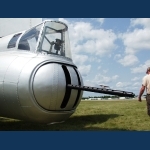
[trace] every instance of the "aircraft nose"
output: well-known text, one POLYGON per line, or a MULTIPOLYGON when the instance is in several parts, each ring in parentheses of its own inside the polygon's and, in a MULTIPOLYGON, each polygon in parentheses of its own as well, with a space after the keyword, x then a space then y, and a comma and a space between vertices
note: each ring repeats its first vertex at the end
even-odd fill
POLYGON ((35 99, 37 104, 44 109, 51 111, 54 110, 72 110, 75 103, 77 104, 77 100, 76 98, 78 94, 78 90, 71 90, 69 94, 70 94, 69 97, 66 96, 66 93, 68 96, 68 92, 66 88, 66 85, 68 81, 69 76, 70 78, 70 82, 78 85, 78 78, 76 73, 73 68, 74 67, 67 66, 67 67, 63 65, 55 63, 48 63, 44 65, 43 65, 39 68, 35 74, 33 82, 33 91, 35 99), (68 71, 68 75, 67 77, 64 69, 65 67, 68 71), (69 99, 67 101, 66 98, 68 98, 69 99))

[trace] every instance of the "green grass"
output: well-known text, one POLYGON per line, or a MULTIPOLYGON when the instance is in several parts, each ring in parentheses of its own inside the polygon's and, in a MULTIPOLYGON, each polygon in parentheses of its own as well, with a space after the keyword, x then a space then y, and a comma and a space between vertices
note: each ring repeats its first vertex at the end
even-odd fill
POLYGON ((136 100, 121 100, 119 101, 81 101, 81 102, 77 108, 76 112, 67 120, 65 122, 58 124, 47 125, 43 124, 31 123, 23 121, 13 119, 5 118, 0 117, 0 130, 3 131, 57 131, 89 131, 93 130, 97 131, 101 130, 106 131, 106 130, 115 131, 150 131, 150 118, 147 114, 146 103, 146 101, 142 101, 141 103, 136 100))

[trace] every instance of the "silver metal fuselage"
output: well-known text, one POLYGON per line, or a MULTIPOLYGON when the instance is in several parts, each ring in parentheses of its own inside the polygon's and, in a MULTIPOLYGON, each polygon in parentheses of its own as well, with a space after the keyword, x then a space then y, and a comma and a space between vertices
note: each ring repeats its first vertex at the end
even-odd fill
POLYGON ((64 72, 62 66, 65 66, 69 72, 71 79, 71 84, 79 84, 78 76, 75 70, 76 66, 69 60, 55 56, 51 56, 42 54, 36 54, 24 51, 19 52, 17 51, 10 51, 8 52, 0 52, 0 116, 20 119, 45 123, 55 122, 59 122, 67 119, 71 115, 73 114, 81 99, 82 93, 80 93, 80 96, 77 100, 78 90, 71 90, 71 94, 69 99, 65 107, 61 108, 64 98, 66 91, 66 79, 67 77, 64 72))
POLYGON ((83 84, 82 78, 77 68, 70 58, 64 57, 63 56, 44 53, 34 52, 23 50, 18 50, 17 46, 8 50, 6 47, 0 49, 0 116, 25 120, 33 122, 46 123, 60 122, 65 120, 71 116, 75 111, 79 103, 80 103, 83 92, 79 90, 72 89, 72 90, 67 89, 66 84, 84 85, 83 84))

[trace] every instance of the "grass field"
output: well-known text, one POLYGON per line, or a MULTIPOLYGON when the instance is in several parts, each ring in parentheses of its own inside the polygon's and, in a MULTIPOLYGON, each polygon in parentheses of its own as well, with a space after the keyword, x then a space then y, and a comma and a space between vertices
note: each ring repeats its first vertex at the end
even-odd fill
POLYGON ((121 100, 119 101, 81 101, 81 102, 77 108, 76 112, 67 120, 65 122, 58 124, 54 124, 50 125, 30 123, 28 122, 11 119, 5 118, 0 117, 0 130, 3 131, 57 131, 90 131, 88 130, 97 131, 101 130, 106 131, 106 130, 113 131, 150 131, 150 118, 147 114, 146 105, 146 101, 142 101, 141 103, 136 100, 121 100))

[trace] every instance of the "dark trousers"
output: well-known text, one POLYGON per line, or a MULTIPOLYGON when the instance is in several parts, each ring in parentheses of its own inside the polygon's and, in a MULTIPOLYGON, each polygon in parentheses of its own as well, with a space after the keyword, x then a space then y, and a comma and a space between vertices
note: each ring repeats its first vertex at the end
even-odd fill
POLYGON ((147 107, 147 112, 150 117, 150 94, 148 94, 147 96, 146 94, 147 107))

